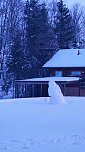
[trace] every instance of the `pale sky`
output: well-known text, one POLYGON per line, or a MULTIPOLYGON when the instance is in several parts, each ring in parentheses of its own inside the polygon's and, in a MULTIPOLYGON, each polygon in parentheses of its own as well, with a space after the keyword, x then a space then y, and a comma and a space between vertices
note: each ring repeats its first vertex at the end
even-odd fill
POLYGON ((85 7, 85 0, 64 0, 65 4, 67 4, 70 8, 73 4, 77 3, 81 3, 79 4, 85 7))
MULTIPOLYGON (((81 3, 79 4, 85 7, 85 0, 63 0, 68 7, 70 7, 74 4, 77 3, 81 3)), ((59 0, 43 0, 49 2, 52 1, 57 1, 59 0)), ((42 0, 40 0, 42 1, 44 1, 42 0)))

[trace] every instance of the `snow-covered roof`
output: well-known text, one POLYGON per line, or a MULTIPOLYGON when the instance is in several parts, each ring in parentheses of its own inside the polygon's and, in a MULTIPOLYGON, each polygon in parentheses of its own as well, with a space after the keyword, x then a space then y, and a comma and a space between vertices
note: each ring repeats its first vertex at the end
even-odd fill
POLYGON ((36 78, 28 79, 20 80, 16 80, 20 82, 20 81, 23 82, 47 82, 51 81, 62 82, 68 82, 73 81, 77 81, 81 78, 75 77, 43 77, 41 78, 36 78))
POLYGON ((49 61, 45 63, 43 67, 85 67, 85 49, 62 49, 58 51, 49 61))

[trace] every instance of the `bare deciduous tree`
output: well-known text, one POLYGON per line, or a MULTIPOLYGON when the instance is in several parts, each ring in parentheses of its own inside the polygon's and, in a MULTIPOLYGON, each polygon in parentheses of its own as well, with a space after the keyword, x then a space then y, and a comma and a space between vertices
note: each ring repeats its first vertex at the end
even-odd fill
POLYGON ((13 39, 15 36, 17 32, 17 30, 21 29, 19 30, 21 30, 22 26, 22 19, 21 19, 23 15, 21 14, 23 14, 23 10, 22 1, 20 0, 1 0, 0 3, 0 47, 1 57, 2 73, 2 79, 4 80, 1 80, 5 82, 4 78, 5 80, 7 76, 6 74, 7 72, 7 64, 6 66, 8 57, 10 54, 10 52, 12 47, 13 39))
POLYGON ((83 22, 85 17, 83 16, 85 16, 84 12, 84 8, 82 7, 81 6, 79 3, 75 3, 77 4, 74 4, 71 11, 72 13, 73 22, 74 30, 75 37, 74 42, 74 47, 81 47, 82 40, 83 36, 83 30, 84 30, 83 26, 83 22))

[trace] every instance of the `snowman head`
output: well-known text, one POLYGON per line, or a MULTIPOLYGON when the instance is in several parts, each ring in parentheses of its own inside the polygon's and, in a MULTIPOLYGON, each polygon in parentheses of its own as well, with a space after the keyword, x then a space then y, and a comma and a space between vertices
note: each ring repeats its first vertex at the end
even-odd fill
POLYGON ((55 81, 51 80, 50 82, 49 80, 49 87, 51 87, 56 86, 56 85, 55 81))

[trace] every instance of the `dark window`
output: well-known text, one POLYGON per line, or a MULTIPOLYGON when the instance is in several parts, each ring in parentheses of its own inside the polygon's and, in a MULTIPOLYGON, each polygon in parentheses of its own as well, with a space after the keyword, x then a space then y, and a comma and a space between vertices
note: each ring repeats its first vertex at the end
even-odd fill
POLYGON ((55 76, 58 77, 62 77, 62 71, 55 71, 55 76))

